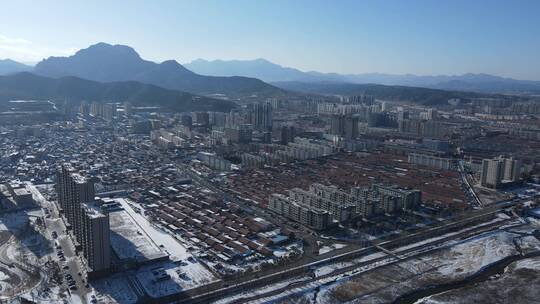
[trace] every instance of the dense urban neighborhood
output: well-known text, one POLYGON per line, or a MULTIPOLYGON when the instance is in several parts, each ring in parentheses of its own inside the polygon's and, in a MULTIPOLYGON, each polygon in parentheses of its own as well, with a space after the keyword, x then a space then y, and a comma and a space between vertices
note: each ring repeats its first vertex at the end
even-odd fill
POLYGON ((373 304, 540 303, 540 56, 540 1, 306 1, 132 1, 23 0, 2 2, 0 24, 0 304, 241 304, 373 304))
MULTIPOLYGON (((7 299, 99 303, 204 303, 212 301, 230 303, 317 298, 319 302, 364 299, 379 302, 420 298, 427 290, 418 290, 414 285, 446 286, 441 282, 471 280, 492 267, 500 269, 505 265, 531 265, 540 248, 539 232, 540 224, 538 169, 540 141, 534 136, 537 113, 520 113, 515 103, 510 106, 514 114, 494 114, 511 104, 494 98, 451 102, 445 107, 424 107, 411 103, 380 100, 367 95, 267 99, 259 103, 244 103, 229 112, 202 111, 178 113, 124 103, 81 102, 77 104, 22 100, 9 102, 1 130, 2 234, 2 298, 7 299), (52 114, 58 118, 44 123, 32 123, 35 117, 52 114), (397 281, 384 279, 389 275, 403 277, 397 281)), ((519 281, 519 272, 510 277, 519 281)))

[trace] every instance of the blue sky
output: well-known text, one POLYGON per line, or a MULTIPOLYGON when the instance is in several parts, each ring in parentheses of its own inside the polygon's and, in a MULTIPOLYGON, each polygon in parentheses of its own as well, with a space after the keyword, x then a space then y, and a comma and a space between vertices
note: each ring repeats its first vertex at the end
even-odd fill
POLYGON ((10 58, 26 62, 39 61, 42 57, 70 55, 76 50, 101 41, 132 46, 146 59, 157 61, 172 59, 185 63, 197 58, 214 59, 244 59, 265 58, 276 63, 305 70, 346 73, 361 73, 365 72, 431 74, 487 73, 523 79, 540 80, 540 0, 468 0, 399 0, 350 1, 346 0, 310 1, 295 0, 207 1, 203 0, 181 1, 139 1, 135 0, 95 1, 70 0, 10 1, 0 0, 0 58, 10 58))

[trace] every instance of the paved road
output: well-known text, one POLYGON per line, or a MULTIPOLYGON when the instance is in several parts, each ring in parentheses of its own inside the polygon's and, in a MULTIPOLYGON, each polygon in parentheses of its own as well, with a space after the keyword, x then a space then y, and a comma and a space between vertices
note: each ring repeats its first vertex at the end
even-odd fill
MULTIPOLYGON (((209 286, 205 289, 195 290, 191 293, 186 293, 185 298, 176 300, 179 303, 204 303, 221 298, 228 294, 233 294, 239 292, 274 283, 290 278, 296 277, 301 274, 305 274, 307 270, 314 266, 318 266, 339 261, 350 260, 373 252, 374 248, 369 248, 357 249, 343 253, 333 255, 322 260, 300 265, 289 265, 290 267, 285 270, 274 269, 274 273, 260 273, 260 276, 254 277, 243 277, 222 288, 218 285, 209 286)), ((415 243, 422 240, 449 232, 459 227, 464 228, 476 223, 486 222, 489 218, 502 209, 508 208, 524 202, 524 200, 517 200, 502 202, 474 212, 461 219, 450 222, 438 227, 434 227, 405 237, 379 243, 378 245, 383 246, 387 249, 391 249, 415 243)), ((424 247, 430 244, 418 245, 424 247)))
MULTIPOLYGON (((77 289, 75 292, 68 289, 71 297, 80 298, 83 303, 86 303, 86 296, 91 292, 91 288, 86 288, 85 285, 86 284, 85 279, 84 267, 81 262, 79 256, 77 256, 75 248, 71 239, 66 232, 66 227, 54 203, 48 201, 35 186, 29 184, 28 188, 33 195, 34 198, 43 209, 47 208, 50 212, 50 217, 46 217, 45 220, 46 233, 44 237, 51 242, 51 246, 55 249, 54 260, 59 263, 62 270, 62 276, 68 273, 72 276, 76 283, 77 289), (65 255, 66 262, 60 261, 56 253, 58 251, 55 244, 57 241, 65 255), (55 230, 58 236, 55 240, 52 235, 55 230), (70 269, 62 269, 64 266, 68 266, 70 269)), ((67 281, 63 278, 65 287, 67 288, 67 281)))
MULTIPOLYGON (((419 244, 418 246, 412 246, 393 254, 398 256, 387 255, 369 260, 357 263, 353 265, 337 269, 330 273, 304 280, 300 280, 286 286, 275 289, 265 292, 261 292, 256 295, 239 298, 230 303, 246 303, 270 296, 276 295, 294 288, 310 287, 312 288, 321 285, 315 282, 319 281, 329 279, 345 274, 361 267, 387 260, 387 262, 376 266, 376 268, 386 266, 407 259, 413 258, 427 253, 436 250, 450 241, 469 237, 498 229, 509 220, 502 220, 498 222, 468 230, 442 238, 436 239, 431 242, 419 244)), ((233 294, 241 291, 254 290, 255 287, 261 285, 249 286, 249 282, 245 282, 246 287, 241 289, 229 292, 225 289, 217 290, 206 295, 200 295, 177 303, 205 303, 205 301, 211 301, 226 297, 227 294, 233 294)), ((278 280, 267 280, 265 284, 273 284, 296 277, 300 278, 305 277, 307 273, 299 274, 281 278, 278 280)), ((234 289, 238 286, 232 286, 227 289, 234 289)), ((355 273, 352 276, 358 275, 362 273, 355 273)))

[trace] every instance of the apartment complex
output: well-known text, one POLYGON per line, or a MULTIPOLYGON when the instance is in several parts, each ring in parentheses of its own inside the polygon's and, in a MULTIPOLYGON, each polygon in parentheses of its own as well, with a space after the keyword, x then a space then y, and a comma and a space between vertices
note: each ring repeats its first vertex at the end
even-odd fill
POLYGON ((255 129, 260 130, 271 130, 273 125, 272 120, 273 119, 272 112, 272 105, 268 101, 263 103, 255 103, 250 105, 249 112, 249 118, 250 122, 254 127, 255 129))
POLYGON ((286 146, 270 145, 265 146, 272 151, 258 154, 244 153, 241 156, 242 162, 242 166, 247 167, 253 167, 260 168, 267 164, 275 165, 281 163, 286 163, 298 160, 314 159, 317 158, 331 155, 336 152, 336 148, 326 141, 320 140, 315 140, 299 137, 295 137, 293 142, 289 142, 286 146))
POLYGON ((243 144, 251 142, 252 138, 253 129, 252 125, 248 124, 239 124, 224 129, 226 139, 233 143, 238 143, 243 144))
POLYGON ((332 185, 328 186, 316 183, 311 185, 307 191, 299 188, 290 189, 287 196, 275 193, 270 195, 268 208, 273 211, 290 219, 315 229, 325 229, 333 222, 340 223, 356 217, 362 217, 367 218, 379 214, 392 214, 415 209, 421 203, 421 192, 417 190, 375 184, 370 187, 353 187, 349 193, 332 185))
POLYGON ((199 161, 200 161, 209 167, 216 170, 223 171, 227 171, 231 170, 231 162, 220 157, 213 153, 205 152, 198 152, 196 156, 199 161))
POLYGON ((117 115, 117 109, 116 104, 106 103, 106 104, 98 102, 94 102, 89 105, 85 102, 82 102, 79 107, 79 113, 85 116, 90 115, 94 117, 99 117, 109 121, 113 120, 117 115))
POLYGON ((100 271, 108 269, 111 263, 111 254, 110 231, 109 218, 108 214, 101 212, 97 207, 86 204, 83 208, 82 227, 83 225, 82 244, 83 253, 86 259, 88 268, 94 271, 100 271))
POLYGON ((441 122, 433 120, 404 119, 398 121, 398 132, 420 137, 433 138, 443 138, 448 136, 452 133, 452 129, 448 126, 441 122))
POLYGON ((94 201, 95 191, 93 182, 77 172, 72 166, 66 164, 59 167, 57 171, 57 175, 56 188, 58 196, 58 205, 66 220, 68 229, 72 230, 76 240, 76 246, 78 250, 82 250, 85 260, 86 260, 89 273, 106 271, 110 266, 111 261, 110 244, 110 236, 109 219, 108 214, 102 212, 96 205, 94 201))
POLYGON ((519 180, 521 172, 521 161, 511 158, 505 158, 501 156, 494 159, 485 159, 482 161, 481 174, 480 182, 482 186, 492 188, 497 188, 506 183, 514 182, 519 180))
POLYGON ((439 157, 427 154, 417 153, 408 153, 408 162, 414 164, 431 167, 438 169, 450 170, 453 168, 452 159, 448 158, 439 157))
POLYGON ((331 216, 329 212, 321 209, 302 204, 287 196, 280 194, 271 194, 269 202, 269 206, 270 210, 287 217, 292 220, 317 230, 322 230, 327 228, 331 222, 331 216))

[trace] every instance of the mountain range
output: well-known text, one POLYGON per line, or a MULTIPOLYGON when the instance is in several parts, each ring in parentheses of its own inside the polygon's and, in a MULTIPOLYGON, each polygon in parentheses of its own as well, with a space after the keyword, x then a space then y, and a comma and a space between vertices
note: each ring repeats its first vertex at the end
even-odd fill
POLYGON ((376 73, 352 74, 323 73, 314 71, 304 72, 293 68, 281 66, 264 59, 246 60, 217 60, 209 61, 202 59, 198 59, 183 65, 189 69, 200 74, 216 76, 225 76, 236 75, 257 78, 274 84, 278 82, 332 82, 391 85, 423 87, 437 89, 483 92, 484 93, 540 93, 540 81, 519 80, 484 74, 443 75, 431 76, 421 76, 410 74, 399 75, 376 73))
POLYGON ((54 78, 70 76, 101 82, 124 81, 135 81, 154 85, 169 89, 204 95, 222 94, 232 98, 243 97, 272 97, 285 95, 284 89, 291 88, 290 84, 284 87, 284 82, 301 82, 314 84, 321 83, 380 84, 394 86, 409 86, 458 91, 514 94, 529 93, 536 94, 540 93, 540 81, 519 80, 484 74, 421 76, 410 74, 399 75, 376 73, 351 74, 324 73, 312 71, 306 72, 293 68, 281 66, 264 59, 246 60, 216 60, 210 61, 199 59, 183 65, 173 60, 157 63, 143 59, 134 49, 128 46, 98 43, 67 57, 50 57, 41 61, 34 67, 22 64, 9 59, 0 60, 0 76, 25 71, 30 71, 39 75, 54 78))
POLYGON ((212 61, 196 60, 184 66, 173 60, 157 63, 142 59, 135 50, 127 46, 98 43, 67 57, 50 57, 41 61, 33 68, 8 60, 0 61, 0 74, 8 74, 0 77, 0 101, 12 99, 47 99, 105 101, 130 101, 137 105, 158 105, 180 111, 199 110, 209 110, 226 111, 235 105, 231 102, 211 98, 218 96, 223 99, 263 100, 267 97, 298 96, 295 92, 337 95, 371 94, 377 98, 420 102, 426 104, 441 104, 452 98, 471 98, 485 96, 494 92, 540 92, 540 82, 523 81, 482 74, 467 74, 459 76, 427 76, 372 74, 345 75, 302 71, 277 65, 263 59, 248 61, 212 61), (200 74, 240 75, 236 76, 206 76, 200 74), (266 83, 254 77, 261 78, 273 84, 266 83), (31 72, 16 73, 22 70, 31 72))
POLYGON ((114 102, 127 101, 136 106, 160 106, 175 111, 228 111, 236 106, 232 101, 220 100, 178 91, 166 89, 153 85, 132 81, 112 82, 102 83, 71 76, 56 78, 51 78, 40 76, 27 72, 22 72, 5 76, 0 76, 0 103, 12 100, 23 100, 44 99, 77 102, 84 100, 89 101, 114 102))
MULTIPOLYGON (((426 105, 446 105, 448 100, 456 98, 467 100, 472 98, 487 97, 491 97, 495 96, 494 94, 490 94, 474 92, 457 91, 453 91, 420 87, 371 84, 364 84, 337 82, 299 82, 290 81, 286 82, 276 82, 275 85, 287 90, 312 94, 325 95, 371 95, 378 99, 408 102, 414 102, 426 105)), ((504 98, 504 94, 497 97, 504 98)))
POLYGON ((32 67, 15 61, 10 59, 3 59, 5 60, 0 60, 0 75, 6 75, 19 72, 30 71, 33 69, 32 67))
POLYGON ((264 82, 258 79, 239 76, 206 76, 197 74, 187 69, 174 60, 170 60, 158 63, 142 59, 134 49, 128 46, 120 45, 112 45, 105 43, 98 43, 85 49, 81 49, 73 55, 68 57, 50 57, 39 62, 32 71, 38 75, 55 78, 70 76, 101 82, 124 81, 135 81, 154 85, 169 89, 183 91, 200 95, 223 94, 231 97, 255 95, 265 97, 282 94, 282 90, 264 82))

